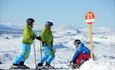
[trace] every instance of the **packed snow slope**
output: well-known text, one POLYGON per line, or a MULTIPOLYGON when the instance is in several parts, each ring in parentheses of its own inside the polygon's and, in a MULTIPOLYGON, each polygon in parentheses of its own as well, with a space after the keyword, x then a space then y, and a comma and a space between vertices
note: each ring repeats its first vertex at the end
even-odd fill
MULTIPOLYGON (((95 54, 96 58, 96 60, 95 61, 91 60, 88 61, 83 64, 78 70, 115 70, 115 37, 115 33, 111 29, 104 27, 100 27, 93 29, 93 53, 95 54)), ((71 60, 72 56, 73 56, 75 51, 75 46, 74 48, 73 41, 76 39, 80 39, 89 49, 89 36, 88 29, 84 28, 68 28, 62 27, 60 28, 52 29, 53 31, 54 41, 54 45, 53 49, 54 49, 56 55, 55 59, 52 64, 52 66, 60 68, 61 67, 71 69, 67 66, 71 60)), ((5 31, 8 31, 6 32, 4 31, 5 27, 2 27, 1 31, 0 29, 0 69, 8 69, 12 64, 13 59, 18 55, 21 53, 21 49, 22 35, 22 30, 19 30, 19 33, 18 30, 17 28, 17 33, 15 32, 16 33, 11 32, 14 31, 16 29, 9 28, 5 31), (10 33, 6 33, 8 32, 9 32, 10 33), (11 29, 11 31, 9 30, 11 29)), ((34 48, 32 44, 31 49, 30 57, 27 60, 25 64, 31 68, 35 68, 34 53, 34 48)), ((40 52, 40 42, 37 40, 35 40, 34 44, 35 44, 37 64, 41 57, 40 52)), ((39 35, 40 31, 36 32, 36 34, 39 35)))

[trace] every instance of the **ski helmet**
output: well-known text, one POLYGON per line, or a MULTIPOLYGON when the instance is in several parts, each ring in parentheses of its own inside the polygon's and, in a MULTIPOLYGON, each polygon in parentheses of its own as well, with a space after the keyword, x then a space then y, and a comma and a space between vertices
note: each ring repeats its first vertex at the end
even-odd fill
POLYGON ((25 21, 28 23, 32 23, 36 21, 32 18, 29 18, 25 21))
POLYGON ((53 22, 47 21, 46 26, 53 26, 53 22))
POLYGON ((74 44, 77 45, 78 45, 82 42, 78 39, 76 39, 75 41, 74 39, 74 44))

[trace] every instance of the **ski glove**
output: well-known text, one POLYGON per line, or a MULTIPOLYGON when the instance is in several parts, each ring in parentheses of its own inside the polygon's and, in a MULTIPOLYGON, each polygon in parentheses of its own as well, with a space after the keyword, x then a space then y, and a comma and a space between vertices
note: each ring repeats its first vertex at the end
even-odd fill
POLYGON ((33 41, 36 37, 35 34, 34 36, 30 36, 30 37, 33 41))
POLYGON ((39 36, 40 37, 36 36, 36 39, 41 40, 41 37, 39 36))
POLYGON ((53 47, 53 42, 51 42, 51 47, 53 47))
POLYGON ((75 63, 72 61, 70 61, 70 65, 73 65, 75 63))

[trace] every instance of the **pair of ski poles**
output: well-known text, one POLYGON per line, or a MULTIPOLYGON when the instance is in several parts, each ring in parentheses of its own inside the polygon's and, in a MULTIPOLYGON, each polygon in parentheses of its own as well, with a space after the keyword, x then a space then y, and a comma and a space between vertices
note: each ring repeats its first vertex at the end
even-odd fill
MULTIPOLYGON (((34 49, 34 56, 35 66, 37 66, 36 55, 35 43, 36 42, 33 43, 34 49)), ((41 49, 42 45, 40 41, 40 49, 41 61, 42 59, 42 47, 41 49)))
MULTIPOLYGON (((34 49, 34 56, 35 66, 37 66, 36 55, 35 43, 36 42, 33 43, 34 49)), ((41 61, 42 59, 42 43, 40 41, 40 49, 41 61)), ((55 66, 54 60, 53 62, 53 66, 55 66)))

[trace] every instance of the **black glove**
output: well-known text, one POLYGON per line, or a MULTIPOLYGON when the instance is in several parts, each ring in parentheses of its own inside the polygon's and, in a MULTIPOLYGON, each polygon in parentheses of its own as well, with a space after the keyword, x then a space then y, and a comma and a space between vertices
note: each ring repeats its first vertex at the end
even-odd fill
POLYGON ((33 41, 36 37, 34 36, 30 36, 30 37, 33 41))
POLYGON ((39 36, 40 37, 36 36, 36 39, 41 40, 41 37, 39 36))
POLYGON ((45 46, 47 45, 46 42, 42 42, 42 45, 45 46))
POLYGON ((70 65, 73 65, 75 63, 72 61, 70 61, 70 65))
POLYGON ((50 43, 53 48, 53 42, 50 43))

